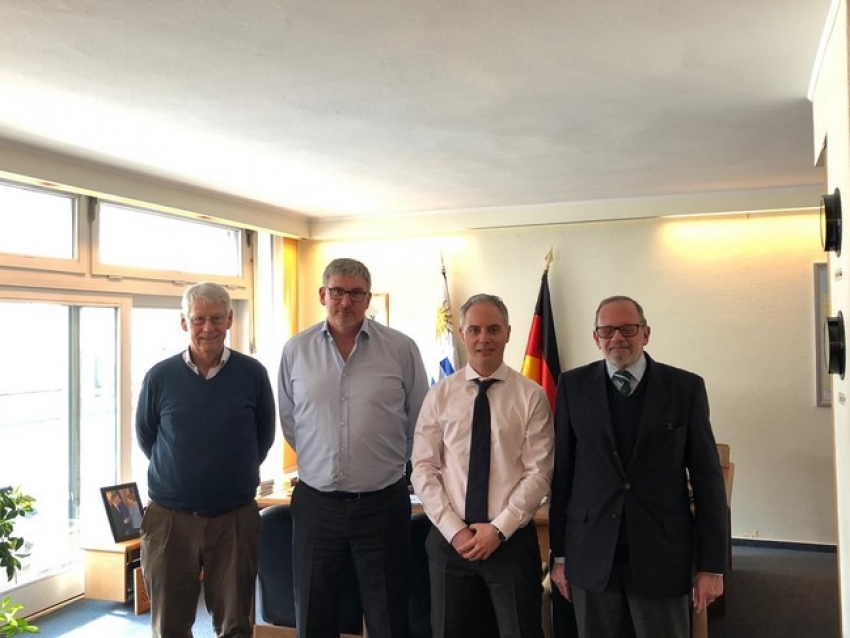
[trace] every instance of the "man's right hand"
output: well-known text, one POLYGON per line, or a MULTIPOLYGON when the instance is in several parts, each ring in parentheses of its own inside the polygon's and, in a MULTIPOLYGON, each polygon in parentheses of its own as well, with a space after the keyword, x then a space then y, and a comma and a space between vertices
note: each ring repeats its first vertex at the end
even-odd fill
POLYGON ((468 542, 472 540, 472 530, 467 527, 465 527, 452 537, 452 547, 454 547, 456 552, 460 553, 460 548, 467 544, 468 542))
POLYGON ((572 593, 570 584, 567 580, 565 574, 564 563, 553 563, 550 576, 551 580, 565 599, 572 602, 572 593))
POLYGON ((461 552, 460 548, 467 544, 474 537, 473 531, 468 527, 464 527, 452 538, 451 543, 454 549, 460 554, 461 552))

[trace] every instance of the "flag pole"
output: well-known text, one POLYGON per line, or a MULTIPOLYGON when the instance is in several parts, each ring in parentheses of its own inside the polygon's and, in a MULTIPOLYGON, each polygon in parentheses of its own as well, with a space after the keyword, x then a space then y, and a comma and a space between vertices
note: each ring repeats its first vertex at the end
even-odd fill
POLYGON ((551 408, 554 411, 558 378, 560 374, 560 362, 549 293, 548 278, 548 271, 553 258, 553 248, 551 248, 545 258, 545 266, 538 295, 521 370, 521 374, 541 385, 545 392, 551 408))

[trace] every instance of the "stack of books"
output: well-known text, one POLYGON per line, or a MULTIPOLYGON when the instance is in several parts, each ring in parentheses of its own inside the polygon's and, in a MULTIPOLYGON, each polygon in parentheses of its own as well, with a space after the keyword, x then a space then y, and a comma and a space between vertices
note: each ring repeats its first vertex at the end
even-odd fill
POLYGON ((257 491, 257 496, 266 496, 274 492, 275 479, 268 479, 266 480, 261 480, 258 486, 257 491))

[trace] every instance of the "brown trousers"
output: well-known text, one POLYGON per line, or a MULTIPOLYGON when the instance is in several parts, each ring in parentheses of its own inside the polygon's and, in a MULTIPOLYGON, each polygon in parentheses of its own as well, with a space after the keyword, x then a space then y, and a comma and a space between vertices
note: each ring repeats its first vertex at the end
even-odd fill
POLYGON ((141 528, 141 560, 145 584, 151 604, 152 634, 154 638, 191 638, 201 587, 202 571, 205 604, 211 615, 215 632, 220 638, 250 638, 252 634, 251 615, 257 570, 260 521, 257 505, 253 502, 212 519, 164 508, 152 502, 145 512, 141 528))

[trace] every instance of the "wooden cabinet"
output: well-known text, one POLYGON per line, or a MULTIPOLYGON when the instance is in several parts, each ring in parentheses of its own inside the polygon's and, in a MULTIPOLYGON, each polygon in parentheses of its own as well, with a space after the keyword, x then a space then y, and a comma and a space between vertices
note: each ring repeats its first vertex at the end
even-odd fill
POLYGON ((84 548, 85 560, 85 598, 125 602, 134 592, 134 570, 140 566, 140 551, 141 543, 140 538, 126 541, 84 548))

